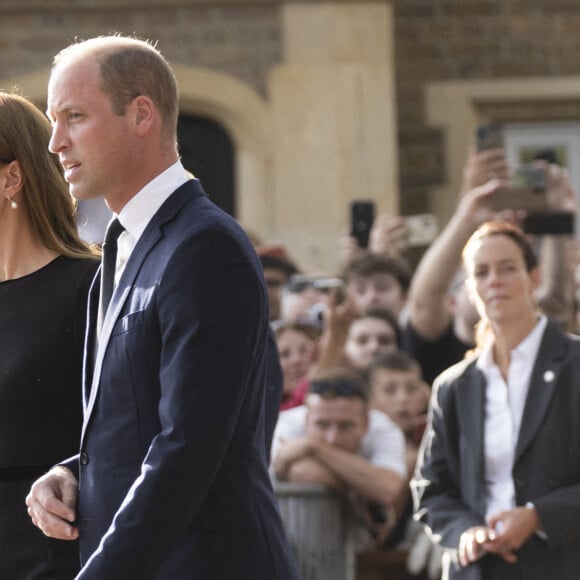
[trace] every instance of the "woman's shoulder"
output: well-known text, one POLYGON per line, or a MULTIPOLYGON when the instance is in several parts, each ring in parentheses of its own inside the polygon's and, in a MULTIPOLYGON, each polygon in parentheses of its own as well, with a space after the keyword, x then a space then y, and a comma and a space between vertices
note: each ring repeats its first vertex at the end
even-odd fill
POLYGON ((452 385, 469 379, 476 370, 476 364, 478 359, 478 355, 471 354, 459 362, 449 367, 440 374, 435 380, 433 384, 433 388, 440 388, 444 385, 452 385))
POLYGON ((56 268, 69 273, 72 275, 76 275, 81 276, 93 274, 95 273, 100 263, 98 257, 86 257, 81 258, 77 257, 61 256, 54 262, 56 268))
POLYGON ((69 288, 71 292, 75 292, 79 291, 86 293, 94 277, 100 262, 98 258, 86 257, 88 258, 80 258, 64 256, 59 256, 51 265, 50 271, 46 273, 50 280, 49 284, 56 286, 69 288))

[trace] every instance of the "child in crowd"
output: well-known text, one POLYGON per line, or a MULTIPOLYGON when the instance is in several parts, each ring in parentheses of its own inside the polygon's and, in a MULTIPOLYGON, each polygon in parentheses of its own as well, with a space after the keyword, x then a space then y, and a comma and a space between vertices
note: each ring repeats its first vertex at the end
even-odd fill
POLYGON ((278 348, 283 377, 283 390, 281 410, 289 409, 301 405, 308 388, 308 376, 317 358, 320 331, 315 325, 302 322, 281 321, 274 326, 274 331, 278 348))
POLYGON ((369 308, 354 318, 350 325, 344 346, 344 355, 348 365, 360 371, 365 371, 377 356, 398 350, 399 344, 399 330, 396 317, 389 311, 381 308, 369 308))
MULTIPOLYGON (((369 388, 369 407, 384 412, 402 431, 405 439, 405 460, 408 478, 413 475, 419 447, 426 423, 426 411, 430 394, 430 387, 423 381, 420 367, 417 361, 406 352, 397 350, 380 356, 374 360, 368 368, 367 377, 369 388)), ((398 515, 397 523, 384 546, 390 548, 395 546, 409 550, 407 564, 410 571, 415 574, 427 566, 430 578, 436 578, 440 567, 439 561, 441 552, 422 531, 422 526, 413 521, 412 516, 413 509, 410 493, 402 495, 394 507, 398 515)))
POLYGON ((406 463, 408 475, 413 475, 419 445, 425 425, 426 413, 430 392, 428 385, 422 380, 421 371, 417 362, 406 352, 397 350, 381 355, 370 364, 368 371, 369 397, 370 407, 383 412, 399 426, 405 436, 406 444, 406 463))

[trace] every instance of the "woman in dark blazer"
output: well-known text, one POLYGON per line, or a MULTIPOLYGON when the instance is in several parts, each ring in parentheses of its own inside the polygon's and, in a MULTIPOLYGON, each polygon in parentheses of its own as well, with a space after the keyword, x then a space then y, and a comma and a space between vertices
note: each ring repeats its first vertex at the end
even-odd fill
POLYGON ((32 525, 26 511, 25 498, 34 480, 63 456, 74 454, 77 450, 82 419, 81 376, 87 290, 99 262, 78 236, 75 221, 75 209, 57 159, 47 151, 51 130, 48 120, 33 104, 15 94, 0 93, 0 578, 8 580, 65 580, 74 578, 79 568, 78 543, 49 539, 32 525))
POLYGON ((533 297, 540 281, 536 260, 528 240, 520 230, 505 222, 490 222, 480 227, 467 243, 463 253, 469 288, 475 299, 482 318, 475 355, 447 370, 434 382, 429 421, 412 485, 417 518, 426 524, 435 539, 447 548, 444 558, 444 578, 477 580, 481 579, 570 580, 578 577, 580 566, 580 341, 563 333, 556 325, 538 314, 533 297))

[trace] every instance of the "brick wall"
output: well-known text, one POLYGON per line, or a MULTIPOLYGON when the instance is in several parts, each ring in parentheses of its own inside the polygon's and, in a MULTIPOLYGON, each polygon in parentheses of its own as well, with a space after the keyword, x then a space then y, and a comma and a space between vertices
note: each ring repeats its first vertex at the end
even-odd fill
POLYGON ((266 74, 282 57, 279 9, 277 5, 208 4, 198 5, 194 3, 158 3, 157 7, 150 6, 137 9, 126 0, 119 0, 120 7, 86 8, 86 2, 79 3, 67 2, 67 9, 55 10, 49 1, 43 4, 44 8, 8 9, 11 1, 8 5, 0 5, 0 20, 2 24, 2 36, 0 40, 0 78, 18 75, 49 66, 53 55, 76 37, 84 38, 113 32, 136 33, 140 36, 158 39, 160 48, 171 62, 206 67, 212 70, 233 75, 261 92, 265 92, 266 74))
MULTIPOLYGON (((426 209, 428 187, 444 183, 442 140, 444 136, 436 129, 427 127, 425 122, 424 87, 427 82, 457 79, 574 75, 580 74, 580 3, 576 0, 393 0, 395 9, 395 26, 396 70, 399 125, 401 198, 401 206, 404 213, 415 213, 426 209)), ((569 118, 569 111, 562 110, 562 119, 569 118)))
MULTIPOLYGON (((392 0, 395 10, 395 41, 400 159, 401 207, 404 214, 428 211, 428 188, 444 183, 443 136, 438 129, 428 127, 425 122, 424 86, 427 82, 439 80, 539 76, 575 75, 580 73, 580 2, 576 0, 392 0)), ((281 0, 227 0, 165 0, 1 0, 0 78, 14 76, 49 66, 52 56, 75 36, 86 37, 117 31, 158 38, 160 47, 172 62, 196 65, 231 74, 265 94, 267 72, 283 60, 280 15, 281 0)), ((571 113, 562 109, 562 118, 569 118, 571 113)), ((559 118, 557 109, 550 118, 559 118)))

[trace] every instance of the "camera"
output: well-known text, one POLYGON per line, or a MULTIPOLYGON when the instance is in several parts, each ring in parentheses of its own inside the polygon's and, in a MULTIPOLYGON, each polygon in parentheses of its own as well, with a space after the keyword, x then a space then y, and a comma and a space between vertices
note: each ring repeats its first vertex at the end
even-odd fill
POLYGON ((432 214, 425 213, 427 214, 421 214, 409 216, 404 216, 404 218, 408 233, 407 238, 407 243, 410 247, 427 246, 436 238, 438 231, 436 217, 432 214))

